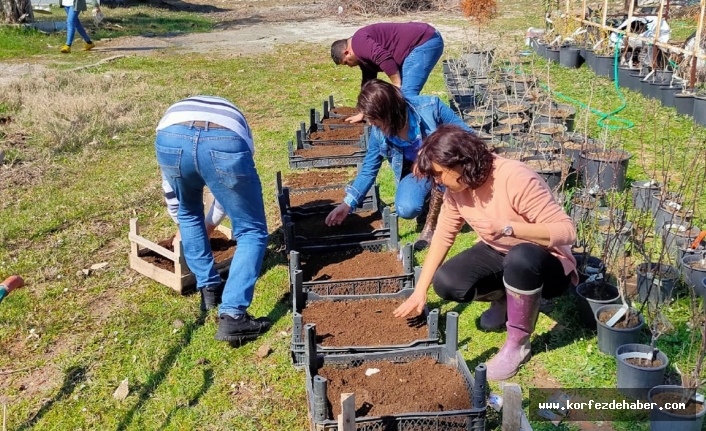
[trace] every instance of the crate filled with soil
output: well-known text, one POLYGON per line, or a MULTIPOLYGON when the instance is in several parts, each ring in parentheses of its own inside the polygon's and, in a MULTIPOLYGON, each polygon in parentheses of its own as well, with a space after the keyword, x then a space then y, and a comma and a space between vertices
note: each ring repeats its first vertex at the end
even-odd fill
POLYGON ((406 289, 394 294, 369 295, 323 296, 296 293, 294 294, 304 298, 303 302, 294 301, 293 323, 291 349, 293 364, 297 368, 305 364, 304 328, 306 324, 316 324, 319 329, 316 339, 317 349, 320 355, 328 355, 348 353, 385 351, 438 344, 439 339, 438 326, 439 309, 429 310, 426 306, 421 314, 398 318, 394 317, 393 311, 413 294, 414 289, 406 289))
MULTIPOLYGON (((136 218, 130 220, 130 229, 129 238, 131 246, 129 258, 130 267, 140 273, 181 293, 185 292, 193 288, 196 282, 195 277, 188 267, 180 247, 175 249, 173 244, 174 236, 161 240, 155 243, 139 235, 139 228, 136 218)), ((236 247, 236 242, 231 239, 232 235, 231 230, 225 226, 219 225, 210 239, 211 248, 214 258, 216 270, 222 273, 228 272, 236 247)))
MULTIPOLYGON (((301 215, 329 212, 342 202, 345 196, 346 180, 350 176, 345 172, 339 172, 332 175, 326 171, 313 170, 296 175, 296 183, 300 185, 294 188, 283 185, 281 172, 276 172, 277 200, 281 216, 295 213, 301 215), (311 178, 311 181, 307 183, 307 178, 311 178), (313 184, 323 183, 321 186, 313 184)), ((356 212, 365 211, 378 211, 382 206, 379 196, 379 187, 376 183, 368 192, 356 209, 356 212)))
POLYGON ((391 429, 406 430, 483 430, 485 426, 486 401, 485 394, 486 381, 484 364, 477 366, 473 377, 457 347, 457 312, 448 312, 447 318, 446 344, 402 349, 383 352, 369 352, 349 354, 322 355, 313 341, 317 337, 318 325, 305 325, 306 365, 306 385, 308 405, 314 431, 338 429, 336 418, 341 411, 340 400, 341 393, 353 393, 355 397, 355 413, 356 429, 363 430, 391 429))
POLYGON ((341 225, 329 226, 325 224, 327 213, 315 213, 302 215, 294 213, 282 216, 286 250, 304 251, 305 249, 339 245, 350 244, 381 239, 387 239, 394 245, 399 241, 397 214, 391 213, 389 207, 385 207, 382 211, 362 211, 349 214, 341 225))
POLYGON ((336 106, 334 100, 333 95, 330 95, 327 100, 323 101, 323 111, 324 118, 342 118, 344 119, 358 114, 358 111, 356 107, 342 106, 336 106))
POLYGON ((395 293, 405 289, 414 288, 415 272, 420 269, 413 266, 412 244, 406 244, 400 252, 384 241, 376 244, 357 244, 346 246, 325 248, 304 253, 293 250, 289 255, 289 266, 290 280, 296 293, 300 290, 305 293, 320 296, 345 295, 361 295, 395 293))
POLYGON ((355 145, 331 145, 299 147, 291 141, 288 142, 288 155, 289 165, 290 169, 321 168, 355 166, 362 163, 366 153, 364 139, 363 138, 355 145))
POLYGON ((310 122, 308 128, 305 122, 301 122, 299 130, 296 132, 297 148, 307 148, 311 146, 332 145, 359 145, 365 148, 366 142, 365 138, 368 133, 368 127, 362 123, 348 123, 343 119, 330 119, 328 118, 321 120, 318 113, 314 109, 310 109, 310 122))

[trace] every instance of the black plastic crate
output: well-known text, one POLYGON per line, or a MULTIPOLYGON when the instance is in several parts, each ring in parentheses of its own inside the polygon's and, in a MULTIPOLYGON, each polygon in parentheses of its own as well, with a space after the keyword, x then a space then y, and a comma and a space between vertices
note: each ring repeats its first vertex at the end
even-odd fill
POLYGON ((463 377, 473 407, 469 409, 444 412, 426 412, 404 413, 379 417, 356 417, 356 430, 361 431, 403 430, 408 431, 442 430, 465 431, 484 431, 487 406, 485 392, 487 384, 485 363, 478 365, 475 370, 475 376, 471 374, 462 355, 458 350, 458 312, 447 312, 447 318, 445 344, 423 347, 416 347, 384 352, 331 355, 322 355, 317 351, 315 325, 305 324, 305 361, 307 401, 311 420, 311 429, 315 431, 340 431, 336 420, 328 419, 327 392, 327 380, 317 374, 320 367, 329 366, 348 368, 360 366, 368 362, 381 360, 399 363, 405 363, 426 357, 432 358, 443 364, 454 366, 463 377))
MULTIPOLYGON (((319 192, 341 189, 341 197, 343 198, 346 185, 342 183, 308 188, 291 188, 282 185, 282 176, 279 170, 276 174, 277 201, 281 217, 282 216, 290 214, 306 215, 332 211, 340 202, 332 203, 324 203, 316 205, 309 205, 305 207, 295 206, 290 206, 290 197, 311 192, 319 192)), ((354 211, 379 211, 382 206, 379 196, 379 187, 376 183, 366 195, 361 203, 354 211)))
MULTIPOLYGON (((392 294, 407 289, 414 288, 417 272, 421 269, 413 265, 413 249, 412 244, 408 243, 399 250, 398 257, 401 261, 403 274, 393 276, 365 277, 348 279, 313 281, 304 281, 302 276, 298 280, 295 276, 297 272, 302 273, 301 261, 302 256, 299 251, 292 250, 289 254, 289 268, 290 282, 293 287, 293 297, 299 292, 311 295, 303 296, 297 296, 298 303, 302 304, 306 298, 314 298, 338 295, 347 295, 392 294)), ((369 251, 378 253, 382 252, 397 251, 385 243, 372 247, 368 244, 361 243, 350 245, 324 248, 307 252, 308 258, 315 259, 317 255, 340 255, 343 261, 348 256, 365 251, 369 251)))
MULTIPOLYGON (((362 163, 365 157, 367 143, 365 137, 361 137, 355 146, 361 147, 350 155, 333 155, 314 157, 302 157, 293 153, 298 149, 305 149, 304 145, 299 138, 301 131, 297 131, 297 142, 296 146, 292 141, 288 141, 288 153, 289 167, 292 169, 315 168, 337 167, 356 166, 362 163)), ((307 144, 307 148, 313 147, 307 144)))
MULTIPOLYGON (((310 108, 309 117, 309 126, 304 122, 300 122, 300 128, 296 132, 297 148, 309 148, 314 146, 333 145, 360 145, 363 149, 367 149, 367 137, 369 136, 370 126, 364 125, 358 138, 321 140, 317 140, 311 139, 311 134, 325 130, 324 126, 321 122, 320 114, 314 108, 310 108)), ((360 127, 360 124, 354 125, 342 125, 328 125, 331 130, 342 128, 349 128, 360 127)))
POLYGON ((333 95, 329 95, 328 100, 323 100, 323 110, 322 110, 324 118, 346 118, 350 115, 340 115, 331 111, 336 108, 334 101, 333 95))
MULTIPOLYGON (((302 368, 306 363, 305 341, 302 330, 304 326, 302 312, 309 303, 317 301, 347 301, 404 298, 409 298, 414 291, 413 287, 404 289, 396 293, 382 294, 341 295, 323 296, 310 292, 303 292, 301 288, 301 271, 297 271, 294 278, 299 277, 299 283, 294 283, 293 308, 293 320, 292 339, 290 347, 294 368, 302 368)), ((428 329, 428 334, 427 338, 416 340, 406 344, 371 346, 316 346, 320 355, 335 355, 357 353, 392 351, 407 348, 435 345, 439 343, 439 329, 438 325, 439 309, 429 310, 426 306, 423 312, 428 329)), ((413 274, 408 275, 413 285, 415 279, 413 274)))
MULTIPOLYGON (((282 217, 286 252, 296 250, 301 252, 330 247, 353 245, 372 241, 385 240, 390 248, 395 250, 399 249, 399 242, 398 221, 397 214, 390 211, 390 207, 385 207, 382 211, 383 228, 361 233, 339 234, 309 238, 297 234, 296 225, 296 221, 311 215, 287 214, 282 217)), ((326 227, 322 225, 322 230, 326 227)))

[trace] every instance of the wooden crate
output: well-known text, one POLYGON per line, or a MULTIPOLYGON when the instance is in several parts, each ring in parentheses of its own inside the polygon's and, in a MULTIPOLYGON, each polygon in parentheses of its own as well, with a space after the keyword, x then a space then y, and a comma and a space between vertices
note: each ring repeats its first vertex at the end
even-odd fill
MULTIPOLYGON (((138 219, 133 217, 130 221, 130 228, 129 237, 130 243, 129 264, 132 269, 154 280, 171 288, 179 293, 183 293, 196 283, 195 277, 186 264, 181 245, 178 249, 173 252, 139 235, 138 219), (163 269, 141 258, 145 251, 152 251, 174 262, 174 272, 163 269)), ((232 257, 216 264, 216 270, 222 274, 228 272, 232 257)), ((232 239, 232 230, 220 224, 216 229, 228 237, 232 239)))

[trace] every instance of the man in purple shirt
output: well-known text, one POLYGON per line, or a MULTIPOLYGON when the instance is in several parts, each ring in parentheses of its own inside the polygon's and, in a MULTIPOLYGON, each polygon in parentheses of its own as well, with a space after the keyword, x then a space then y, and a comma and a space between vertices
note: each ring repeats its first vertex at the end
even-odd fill
MULTIPOLYGON (((443 53, 444 44, 440 33, 429 24, 417 22, 408 23, 379 23, 363 27, 354 33, 351 38, 338 40, 331 45, 331 57, 337 65, 359 66, 362 72, 362 84, 377 77, 378 72, 384 72, 390 79, 391 83, 400 88, 402 93, 406 97, 419 95, 432 70, 443 53)), ((350 122, 358 122, 364 119, 360 113, 346 120, 350 122)))

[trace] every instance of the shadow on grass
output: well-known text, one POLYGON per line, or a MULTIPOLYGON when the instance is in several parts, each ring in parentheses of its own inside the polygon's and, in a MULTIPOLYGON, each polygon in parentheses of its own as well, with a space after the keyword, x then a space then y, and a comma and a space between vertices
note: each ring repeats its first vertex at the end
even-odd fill
POLYGON ((33 428, 36 423, 49 411, 51 410, 54 404, 67 398, 73 393, 77 385, 84 381, 86 378, 87 366, 73 366, 66 370, 63 383, 57 394, 52 398, 44 403, 37 412, 20 426, 16 431, 21 431, 33 428))
MULTIPOLYGON (((134 416, 150 398, 154 392, 166 378, 182 350, 190 344, 193 335, 196 330, 204 325, 208 313, 202 311, 196 320, 185 325, 183 333, 180 340, 174 344, 168 352, 164 356, 156 369, 139 388, 137 395, 137 401, 120 422, 116 428, 116 431, 121 431, 127 429, 133 421, 134 416)), ((205 374, 205 382, 202 388, 210 386, 211 384, 207 378, 209 374, 205 374)), ((209 379, 212 380, 212 374, 209 379)), ((199 396, 204 392, 200 392, 199 396)))
POLYGON ((162 430, 168 428, 169 425, 174 414, 181 408, 190 408, 198 405, 200 399, 202 395, 206 393, 213 384, 213 370, 210 368, 203 370, 203 382, 200 389, 194 396, 187 404, 176 407, 171 410, 165 419, 162 425, 159 429, 162 430))

